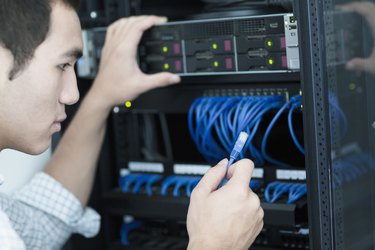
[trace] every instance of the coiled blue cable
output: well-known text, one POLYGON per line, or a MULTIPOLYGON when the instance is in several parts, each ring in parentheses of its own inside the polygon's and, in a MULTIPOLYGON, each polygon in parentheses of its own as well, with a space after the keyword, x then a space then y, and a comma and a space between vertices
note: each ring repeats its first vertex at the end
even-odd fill
POLYGON ((216 162, 226 156, 229 152, 234 144, 237 137, 240 131, 245 131, 250 135, 250 139, 241 153, 239 157, 242 158, 246 155, 249 155, 257 166, 264 165, 264 158, 263 151, 258 151, 252 141, 255 136, 265 113, 275 108, 281 107, 284 99, 284 96, 260 96, 230 97, 209 97, 199 98, 194 101, 189 110, 188 119, 189 131, 198 149, 210 164, 216 162))
POLYGON ((274 164, 274 165, 282 167, 287 167, 285 168, 292 167, 287 163, 285 163, 274 159, 270 156, 268 154, 266 149, 269 136, 275 124, 278 120, 284 111, 292 104, 299 101, 300 96, 294 96, 287 102, 286 102, 276 114, 271 121, 268 127, 267 128, 262 140, 261 147, 261 151, 264 158, 266 160, 270 163, 274 164))

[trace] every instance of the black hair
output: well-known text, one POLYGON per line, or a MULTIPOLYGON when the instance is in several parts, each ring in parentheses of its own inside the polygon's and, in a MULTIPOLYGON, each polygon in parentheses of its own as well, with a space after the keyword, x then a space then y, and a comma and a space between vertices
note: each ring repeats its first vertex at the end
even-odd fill
POLYGON ((4 47, 10 51, 14 59, 14 63, 13 67, 9 73, 9 80, 12 80, 16 74, 23 70, 27 64, 32 58, 36 49, 46 38, 49 30, 50 22, 50 16, 52 9, 52 3, 61 2, 68 6, 77 10, 80 2, 79 0, 0 0, 0 46, 4 47))

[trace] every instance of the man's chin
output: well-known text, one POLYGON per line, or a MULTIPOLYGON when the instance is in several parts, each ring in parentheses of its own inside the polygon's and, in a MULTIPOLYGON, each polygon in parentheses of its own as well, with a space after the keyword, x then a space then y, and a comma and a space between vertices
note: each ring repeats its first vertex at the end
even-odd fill
POLYGON ((43 143, 39 143, 31 145, 27 145, 23 147, 16 149, 19 151, 32 155, 37 155, 41 154, 47 150, 50 146, 51 144, 51 140, 47 141, 49 142, 43 143))

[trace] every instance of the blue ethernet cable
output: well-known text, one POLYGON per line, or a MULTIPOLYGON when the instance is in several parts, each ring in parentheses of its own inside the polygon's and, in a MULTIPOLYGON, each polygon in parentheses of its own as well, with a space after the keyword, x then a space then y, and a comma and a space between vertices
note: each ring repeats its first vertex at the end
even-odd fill
POLYGON ((136 182, 133 188, 133 191, 132 192, 136 194, 140 192, 141 187, 146 183, 147 183, 147 182, 150 177, 151 176, 147 174, 143 174, 139 176, 136 180, 136 182))
MULTIPOLYGON (((208 155, 212 153, 219 156, 224 154, 224 152, 211 137, 211 128, 214 124, 220 115, 225 109, 227 104, 227 101, 225 97, 217 97, 215 98, 210 98, 211 102, 213 103, 211 108, 206 117, 206 121, 204 125, 204 132, 202 135, 201 142, 202 150, 208 155)), ((213 158, 215 158, 214 155, 213 158)))
POLYGON ((180 196, 180 188, 188 183, 188 179, 186 177, 180 176, 176 176, 176 183, 175 187, 173 191, 173 196, 178 197, 180 196))
POLYGON ((230 154, 230 156, 227 167, 225 177, 226 178, 228 171, 230 167, 237 158, 240 153, 245 145, 248 138, 248 134, 246 132, 242 131, 239 135, 237 140, 230 154))
POLYGON ((128 236, 129 232, 135 229, 140 228, 143 224, 143 222, 139 221, 134 221, 130 223, 125 223, 122 225, 121 232, 121 241, 122 245, 127 246, 129 245, 128 236))
POLYGON ((294 101, 293 96, 289 101, 284 104, 276 114, 271 121, 264 134, 261 145, 261 151, 264 158, 266 160, 270 163, 271 163, 277 166, 286 167, 291 167, 289 164, 276 160, 269 156, 266 149, 268 138, 272 129, 277 121, 281 115, 288 107, 294 101))
POLYGON ((261 186, 263 182, 260 180, 251 180, 249 184, 249 187, 254 191, 258 190, 261 186))
POLYGON ((149 196, 153 195, 152 194, 152 185, 161 180, 162 178, 162 176, 160 175, 152 175, 148 180, 146 186, 146 191, 149 196))
POLYGON ((267 97, 259 98, 259 97, 255 99, 254 103, 249 110, 246 110, 246 115, 242 117, 240 117, 240 122, 237 129, 238 131, 242 131, 245 127, 251 126, 252 122, 258 120, 254 117, 258 116, 259 112, 263 109, 266 103, 268 102, 267 97))
POLYGON ((237 124, 238 120, 239 113, 242 108, 243 104, 244 103, 246 102, 245 98, 241 98, 240 102, 237 105, 236 109, 234 113, 233 120, 233 126, 232 135, 233 139, 235 139, 237 134, 236 133, 237 124))
POLYGON ((128 192, 131 185, 137 178, 139 178, 140 175, 138 174, 130 174, 126 175, 122 177, 123 182, 123 186, 122 184, 121 188, 123 192, 128 192))
POLYGON ((162 184, 161 195, 166 196, 167 194, 168 187, 173 184, 176 180, 175 181, 175 176, 168 176, 163 182, 162 184))
POLYGON ((288 116, 288 125, 290 133, 291 136, 295 145, 299 151, 303 154, 305 153, 304 149, 300 143, 299 142, 295 134, 293 127, 292 116, 294 112, 294 110, 299 106, 297 105, 301 103, 295 103, 297 104, 292 104, 292 106, 289 111, 288 116))
POLYGON ((197 144, 194 128, 193 122, 194 118, 194 113, 196 114, 195 110, 196 110, 197 105, 200 103, 202 98, 198 98, 194 100, 189 109, 188 114, 188 128, 191 136, 195 143, 197 144))
POLYGON ((234 129, 231 118, 234 116, 234 112, 237 107, 237 106, 241 99, 240 97, 227 97, 232 99, 233 101, 232 105, 230 105, 225 111, 220 114, 219 118, 215 124, 215 130, 217 134, 222 145, 227 153, 229 153, 231 149, 231 145, 232 145, 235 138, 233 139, 231 131, 235 130, 234 129))
POLYGON ((253 145, 251 144, 253 143, 250 143, 249 148, 249 150, 254 159, 254 164, 257 166, 263 166, 264 164, 264 160, 262 156, 260 151, 253 145))
POLYGON ((279 184, 280 186, 280 182, 273 182, 268 184, 264 191, 264 194, 266 202, 271 203, 270 191, 275 189, 279 184))
POLYGON ((269 184, 267 186, 264 192, 266 202, 270 203, 274 203, 276 200, 280 198, 283 193, 287 192, 290 185, 288 183, 280 182, 276 181, 269 184), (272 199, 270 196, 270 191, 273 190, 272 195, 272 199))
POLYGON ((247 132, 250 134, 249 138, 249 142, 247 146, 246 151, 250 151, 249 152, 254 159, 256 165, 260 166, 264 164, 264 161, 262 156, 259 152, 252 144, 252 140, 256 133, 260 123, 261 122, 264 115, 266 113, 270 110, 281 106, 282 105, 283 97, 281 96, 268 96, 266 97, 258 98, 258 101, 259 100, 257 104, 256 109, 252 109, 254 114, 251 115, 246 128, 247 132), (251 133, 250 129, 252 129, 251 133))
POLYGON ((202 136, 198 142, 200 141, 200 147, 198 144, 198 147, 203 154, 209 162, 214 161, 221 155, 225 155, 225 152, 213 141, 209 140, 207 141, 208 137, 208 133, 210 130, 210 128, 215 120, 225 107, 225 105, 222 105, 223 100, 225 100, 222 96, 217 98, 210 98, 209 100, 211 103, 211 108, 207 112, 207 116, 203 117, 202 121, 199 121, 197 125, 198 132, 202 126, 206 131, 202 132, 202 136), (212 147, 210 151, 208 145, 212 147), (203 126, 201 125, 203 120, 203 126))
POLYGON ((219 116, 219 120, 214 125, 215 131, 218 136, 218 138, 222 145, 225 151, 230 151, 230 147, 231 141, 226 132, 229 128, 227 123, 225 123, 224 118, 225 120, 224 116, 228 114, 225 111, 225 113, 219 116))
POLYGON ((307 191, 307 186, 308 185, 299 183, 300 184, 294 184, 290 187, 288 201, 287 203, 290 204, 294 203, 305 195, 306 195, 307 191))
POLYGON ((213 136, 211 132, 213 128, 215 123, 219 120, 220 115, 227 109, 227 107, 231 106, 234 101, 236 101, 231 98, 225 97, 221 97, 217 98, 217 102, 218 101, 214 108, 210 111, 210 115, 207 122, 205 129, 205 131, 202 137, 202 147, 204 151, 203 152, 207 155, 212 155, 212 160, 215 161, 221 158, 225 155, 226 155, 225 150, 222 145, 218 144, 216 140, 213 136))
POLYGON ((226 121, 228 125, 229 130, 224 132, 226 132, 226 133, 230 131, 233 131, 234 129, 234 121, 235 111, 236 111, 240 101, 241 101, 241 98, 239 97, 236 98, 237 103, 230 108, 228 112, 228 114, 226 118, 226 121))
POLYGON ((282 195, 283 194, 289 191, 289 187, 290 188, 292 184, 290 183, 286 183, 281 182, 278 186, 275 187, 272 196, 271 203, 273 203, 281 197, 282 195))

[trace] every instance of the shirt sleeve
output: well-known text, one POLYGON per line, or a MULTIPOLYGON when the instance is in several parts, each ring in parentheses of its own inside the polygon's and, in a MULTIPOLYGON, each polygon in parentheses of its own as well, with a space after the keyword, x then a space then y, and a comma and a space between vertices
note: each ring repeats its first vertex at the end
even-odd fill
POLYGON ((23 240, 27 249, 60 249, 72 233, 79 233, 86 237, 93 237, 98 233, 100 225, 100 215, 90 208, 83 208, 77 198, 57 181, 42 171, 36 175, 28 184, 15 194, 13 198, 8 200, 7 204, 2 207, 3 211, 6 213, 12 224, 14 229, 23 240))

